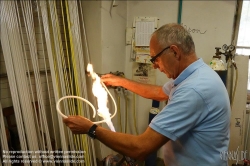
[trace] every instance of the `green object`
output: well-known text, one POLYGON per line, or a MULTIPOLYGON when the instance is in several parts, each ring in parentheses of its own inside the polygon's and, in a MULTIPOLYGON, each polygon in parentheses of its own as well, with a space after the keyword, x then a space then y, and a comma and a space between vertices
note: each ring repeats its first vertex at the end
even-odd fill
POLYGON ((179 4, 178 17, 178 24, 181 24, 182 10, 182 2, 184 1, 180 0, 179 0, 179 4))

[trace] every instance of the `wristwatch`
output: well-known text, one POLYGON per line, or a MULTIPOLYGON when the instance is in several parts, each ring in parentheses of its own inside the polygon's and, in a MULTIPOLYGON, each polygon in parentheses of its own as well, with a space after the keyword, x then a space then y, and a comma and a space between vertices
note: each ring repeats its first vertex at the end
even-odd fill
POLYGON ((88 132, 88 136, 93 139, 97 138, 96 137, 96 131, 95 131, 98 126, 95 124, 92 126, 91 127, 88 132))

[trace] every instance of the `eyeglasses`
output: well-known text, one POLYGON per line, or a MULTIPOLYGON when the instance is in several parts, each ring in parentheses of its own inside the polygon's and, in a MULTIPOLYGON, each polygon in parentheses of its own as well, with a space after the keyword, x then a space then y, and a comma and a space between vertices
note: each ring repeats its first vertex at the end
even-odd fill
POLYGON ((170 48, 170 46, 169 46, 165 48, 155 56, 154 57, 149 60, 154 64, 157 58, 166 50, 170 48))

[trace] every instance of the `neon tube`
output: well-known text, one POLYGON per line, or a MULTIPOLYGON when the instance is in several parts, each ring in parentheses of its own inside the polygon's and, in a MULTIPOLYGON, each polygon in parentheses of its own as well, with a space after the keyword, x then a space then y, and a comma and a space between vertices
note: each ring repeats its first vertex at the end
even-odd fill
MULTIPOLYGON (((67 116, 62 113, 60 109, 60 105, 59 105, 62 100, 69 98, 75 98, 81 100, 85 102, 91 106, 93 110, 93 118, 94 118, 96 114, 96 110, 92 104, 87 100, 81 97, 77 96, 65 96, 61 98, 57 101, 56 108, 59 114, 64 118, 68 118, 67 116)), ((103 83, 102 81, 101 83, 105 89, 107 91, 113 102, 115 107, 115 111, 113 115, 109 118, 111 119, 116 115, 117 111, 117 106, 115 101, 113 97, 106 87, 103 83)), ((97 124, 98 124, 106 122, 106 119, 103 119, 105 120, 94 122, 92 123, 97 124)))

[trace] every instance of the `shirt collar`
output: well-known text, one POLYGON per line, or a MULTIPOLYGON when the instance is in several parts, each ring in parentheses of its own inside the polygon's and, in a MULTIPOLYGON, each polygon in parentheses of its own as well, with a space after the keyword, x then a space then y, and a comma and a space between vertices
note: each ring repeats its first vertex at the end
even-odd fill
POLYGON ((203 58, 200 58, 188 66, 185 70, 183 70, 179 76, 175 79, 173 83, 174 83, 174 86, 176 86, 184 80, 190 75, 198 68, 204 64, 203 60, 201 59, 203 58))

